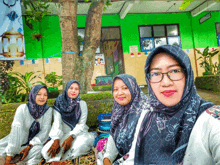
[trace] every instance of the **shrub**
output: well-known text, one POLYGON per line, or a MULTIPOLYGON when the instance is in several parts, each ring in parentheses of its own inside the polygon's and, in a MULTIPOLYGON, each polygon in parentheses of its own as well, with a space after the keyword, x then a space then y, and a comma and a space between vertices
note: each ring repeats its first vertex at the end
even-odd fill
POLYGON ((218 92, 220 91, 220 75, 210 75, 208 76, 196 77, 195 84, 197 88, 202 89, 210 90, 218 92))
POLYGON ((49 95, 48 98, 55 98, 59 96, 60 91, 49 91, 49 95))
POLYGON ((61 84, 62 86, 62 76, 60 76, 56 75, 56 72, 52 72, 49 74, 47 74, 45 78, 46 82, 50 84, 50 87, 54 87, 52 88, 59 87, 61 84))
POLYGON ((111 90, 112 86, 113 85, 103 85, 101 86, 92 86, 92 89, 95 91, 111 91, 112 89, 111 90))

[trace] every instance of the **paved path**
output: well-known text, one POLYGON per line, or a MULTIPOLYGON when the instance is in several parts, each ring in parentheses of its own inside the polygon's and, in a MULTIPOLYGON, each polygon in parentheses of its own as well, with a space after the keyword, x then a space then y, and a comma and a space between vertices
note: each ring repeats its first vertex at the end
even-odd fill
POLYGON ((214 92, 205 90, 198 89, 197 92, 204 100, 207 100, 212 102, 217 105, 220 105, 220 93, 218 94, 214 92))

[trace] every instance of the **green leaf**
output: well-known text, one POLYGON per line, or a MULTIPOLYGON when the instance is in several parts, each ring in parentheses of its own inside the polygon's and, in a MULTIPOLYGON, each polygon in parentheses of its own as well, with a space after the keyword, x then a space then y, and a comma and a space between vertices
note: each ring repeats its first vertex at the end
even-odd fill
POLYGON ((203 52, 203 56, 207 56, 208 55, 209 47, 208 45, 204 50, 203 52))
POLYGON ((200 56, 197 60, 201 59, 203 57, 200 56))
POLYGON ((196 50, 198 54, 202 54, 198 49, 194 49, 196 50))
POLYGON ((212 56, 210 57, 213 57, 220 51, 217 51, 213 53, 208 53, 212 56))

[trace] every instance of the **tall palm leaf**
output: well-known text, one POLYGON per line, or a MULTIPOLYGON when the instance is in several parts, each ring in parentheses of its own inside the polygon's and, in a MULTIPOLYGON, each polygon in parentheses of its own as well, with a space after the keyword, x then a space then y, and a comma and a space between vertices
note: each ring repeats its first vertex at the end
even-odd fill
POLYGON ((28 96, 29 93, 33 85, 34 85, 38 82, 33 80, 36 80, 36 78, 41 78, 40 75, 36 75, 36 73, 32 72, 27 72, 24 74, 22 74, 18 72, 12 72, 8 74, 18 79, 16 79, 16 80, 18 84, 18 86, 17 86, 19 90, 23 90, 26 94, 26 98, 25 101, 27 100, 28 96))

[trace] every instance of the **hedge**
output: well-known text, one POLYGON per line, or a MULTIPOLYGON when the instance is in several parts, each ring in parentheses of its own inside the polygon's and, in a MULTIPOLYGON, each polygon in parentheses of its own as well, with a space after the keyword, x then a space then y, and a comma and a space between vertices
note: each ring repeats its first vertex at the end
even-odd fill
MULTIPOLYGON (((97 119, 98 115, 102 113, 111 112, 113 105, 113 98, 111 93, 107 92, 101 92, 103 93, 87 94, 81 95, 81 99, 85 101, 86 101, 88 108, 88 112, 87 125, 90 127, 97 127, 98 125, 98 121, 97 119)), ((21 103, 16 103, 4 104, 0 105, 0 139, 9 134, 11 129, 11 126, 15 112, 18 106, 24 103, 25 102, 21 103)), ((47 105, 53 106, 55 99, 48 99, 47 103, 49 104, 47 105)))
POLYGON ((206 76, 196 77, 195 82, 196 87, 199 89, 212 90, 210 91, 220 92, 220 75, 208 75, 206 76))
POLYGON ((103 85, 101 86, 92 86, 92 89, 95 91, 111 91, 112 89, 112 85, 103 85))

